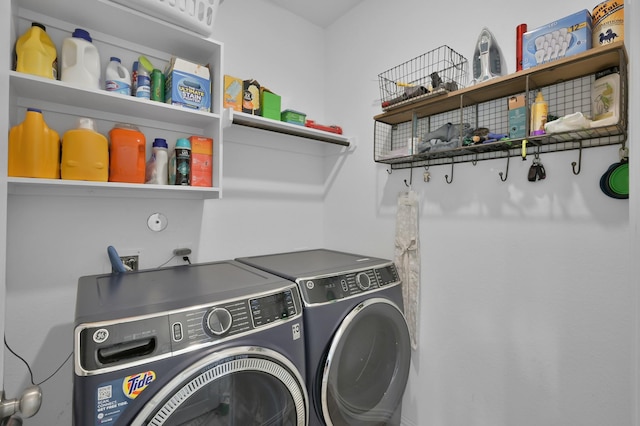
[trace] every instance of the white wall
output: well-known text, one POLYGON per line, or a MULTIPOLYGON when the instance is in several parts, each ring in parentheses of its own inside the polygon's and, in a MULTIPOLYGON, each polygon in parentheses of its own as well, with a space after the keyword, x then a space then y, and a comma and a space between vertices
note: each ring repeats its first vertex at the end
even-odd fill
MULTIPOLYGON (((155 267, 167 259, 174 247, 185 242, 193 244, 194 260, 204 261, 321 245, 392 258, 396 199, 410 173, 405 170, 388 175, 385 166, 373 163, 373 116, 379 112, 377 73, 446 43, 470 59, 479 30, 486 23, 497 38, 513 72, 515 25, 525 21, 532 28, 593 4, 543 1, 535 8, 495 1, 432 6, 416 0, 367 0, 325 31, 260 0, 224 1, 213 37, 225 43, 225 73, 255 79, 283 96, 283 107, 304 111, 319 122, 337 124, 356 139, 356 149, 345 154, 341 148, 235 127, 224 132, 224 199, 196 202, 151 200, 10 196, 5 327, 9 343, 31 363, 37 382, 50 374, 69 355, 77 277, 107 270, 106 246, 141 249, 142 268, 155 267), (145 229, 148 214, 162 210, 171 221, 166 233, 154 234, 145 229), (108 218, 97 224, 91 220, 94 215, 108 218)), ((533 185, 525 180, 530 162, 511 161, 508 182, 501 183, 497 174, 505 168, 501 160, 456 166, 453 184, 443 182, 448 166, 433 167, 431 183, 420 182, 421 168, 414 171, 414 189, 420 193, 422 266, 420 348, 415 354, 403 414, 405 425, 622 425, 631 425, 637 356, 635 328, 637 273, 637 219, 629 215, 629 202, 608 199, 597 189, 598 176, 617 159, 616 147, 584 150, 582 174, 573 176, 570 163, 577 159, 577 152, 542 155, 548 178, 533 185)), ((72 365, 68 362, 44 387, 44 404, 41 412, 25 425, 70 425, 72 365)), ((27 385, 26 368, 11 355, 5 352, 5 388, 13 397, 27 385)))
MULTIPOLYGON (((0 128, 8 128, 9 119, 8 102, 4 99, 0 104, 0 128)), ((1 26, 6 26, 11 27, 11 23, 10 10, 11 2, 4 2, 0 7, 0 14, 3 18, 1 26)), ((0 54, 6 57, 9 55, 11 42, 6 31, 0 37, 0 44, 2 50, 0 54)), ((5 304, 6 284, 5 280, 0 279, 0 312, 5 312, 5 304)), ((6 247, 0 247, 0 277, 5 276, 5 271, 6 247)), ((0 87, 7 87, 8 81, 8 69, 0 69, 0 87)), ((7 193, 7 183, 3 181, 0 187, 0 199, 5 200, 7 193)), ((6 209, 0 207, 0 223, 6 223, 6 209)), ((4 336, 5 324, 5 320, 4 315, 0 315, 0 331, 4 336)), ((6 237, 6 225, 0 226, 0 241, 6 237)), ((0 351, 0 366, 4 366, 4 351, 0 351)), ((0 165, 0 172, 4 175, 7 171, 6 164, 0 165)), ((0 368, 0 383, 3 383, 3 372, 0 368)))
MULTIPOLYGON (((54 196, 45 192, 34 195, 10 195, 8 213, 6 309, 4 313, 7 340, 13 349, 31 364, 36 383, 53 373, 71 352, 76 284, 80 276, 108 272, 107 245, 114 245, 120 253, 139 250, 141 269, 154 268, 168 260, 174 248, 187 245, 193 249, 192 260, 202 262, 281 250, 321 246, 325 237, 323 203, 330 186, 330 179, 325 173, 325 163, 339 168, 341 147, 328 147, 318 142, 301 143, 299 139, 234 127, 225 131, 223 199, 206 201, 117 198, 54 196), (151 232, 146 225, 149 214, 163 212, 169 219, 168 229, 159 233, 151 232)), ((224 43, 226 72, 242 78, 254 78, 283 97, 283 107, 303 111, 323 123, 324 101, 323 30, 262 1, 254 0, 243 4, 225 1, 219 12, 214 38, 224 43)), ((43 385, 43 406, 36 416, 25 421, 25 425, 67 426, 71 424, 72 364, 68 359, 62 369, 43 385)), ((17 397, 30 382, 26 367, 8 352, 4 351, 4 388, 8 398, 17 397)), ((60 130, 73 121, 50 114, 50 126, 60 130)), ((168 264, 181 263, 176 258, 168 264)))
MULTIPOLYGON (((531 162, 511 159, 508 182, 501 182, 497 173, 506 169, 504 159, 455 166, 453 184, 445 184, 444 175, 450 173, 450 166, 431 167, 431 182, 422 182, 422 169, 414 170, 413 187, 420 197, 421 282, 419 348, 414 354, 409 386, 404 400, 403 424, 424 426, 569 425, 635 425, 637 343, 637 218, 629 215, 629 201, 612 200, 602 194, 597 183, 604 170, 618 159, 617 146, 584 150, 581 174, 573 176, 571 162, 577 160, 578 151, 541 155, 548 176, 545 181, 532 183, 525 178, 531 162)), ((494 1, 435 4, 416 0, 365 1, 327 30, 327 99, 344 99, 327 108, 327 120, 344 123, 346 133, 355 134, 361 145, 346 161, 326 202, 327 246, 393 258, 396 198, 410 172, 398 169, 388 176, 385 165, 373 163, 373 116, 380 113, 377 74, 444 44, 470 58, 478 35, 484 24, 492 31, 505 54, 510 73, 515 71, 515 27, 523 22, 534 28, 597 3, 541 1, 534 7, 524 2, 509 3, 494 1)), ((630 78, 633 98, 638 99, 639 71, 635 68, 630 78)), ((638 122, 637 102, 631 113, 631 126, 638 122)), ((633 17, 626 13, 626 26, 633 26, 633 17)))

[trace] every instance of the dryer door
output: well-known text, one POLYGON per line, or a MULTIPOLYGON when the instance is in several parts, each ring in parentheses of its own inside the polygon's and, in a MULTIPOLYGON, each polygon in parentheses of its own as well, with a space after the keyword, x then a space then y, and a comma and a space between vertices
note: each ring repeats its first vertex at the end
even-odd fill
POLYGON ((264 348, 250 347, 240 347, 218 353, 213 353, 189 367, 162 388, 144 407, 130 425, 175 426, 212 425, 279 425, 306 426, 308 415, 308 405, 306 392, 302 378, 293 365, 283 356, 275 352, 264 348))
POLYGON ((335 334, 328 351, 321 383, 321 393, 323 416, 327 425, 348 425, 353 426, 399 424, 399 410, 408 378, 411 354, 410 338, 407 323, 400 309, 391 300, 380 298, 374 298, 363 301, 346 316, 335 334))

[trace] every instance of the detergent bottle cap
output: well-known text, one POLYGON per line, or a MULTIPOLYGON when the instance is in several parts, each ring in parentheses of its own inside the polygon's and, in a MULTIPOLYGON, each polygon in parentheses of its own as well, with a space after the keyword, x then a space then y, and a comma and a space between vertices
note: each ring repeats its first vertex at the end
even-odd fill
POLYGON ((121 63, 121 62, 120 58, 116 57, 112 57, 114 56, 110 57, 110 61, 112 62, 116 62, 121 63))
POLYGON ((152 147, 163 148, 168 148, 168 145, 165 139, 159 138, 155 138, 154 143, 153 141, 152 147))
POLYGON ((80 28, 76 28, 72 34, 72 37, 76 38, 80 38, 85 40, 89 42, 92 42, 92 38, 90 36, 89 32, 85 30, 80 28))
POLYGON ((95 131, 95 123, 93 119, 85 117, 79 117, 77 121, 77 128, 80 129, 85 129, 95 131))
POLYGON ((145 69, 150 73, 154 68, 153 64, 144 56, 139 56, 138 60, 139 64, 139 66, 141 66, 145 69))
POLYGON ((42 114, 42 110, 41 109, 33 108, 27 108, 27 112, 34 112, 42 114))
POLYGON ((191 149, 191 145, 189 140, 185 138, 178 138, 176 144, 176 148, 182 148, 191 149))
POLYGON ((544 98, 541 91, 538 91, 537 95, 536 96, 535 102, 544 102, 544 98))
POLYGON ((43 30, 44 31, 46 31, 46 26, 38 22, 32 22, 31 26, 33 27, 37 27, 43 30))

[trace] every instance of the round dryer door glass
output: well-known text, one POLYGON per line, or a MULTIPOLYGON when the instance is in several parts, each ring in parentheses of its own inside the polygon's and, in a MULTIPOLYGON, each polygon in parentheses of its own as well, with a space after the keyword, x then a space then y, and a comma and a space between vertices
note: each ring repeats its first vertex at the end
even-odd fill
POLYGON ((284 357, 269 350, 257 348, 250 348, 243 354, 223 357, 215 353, 185 370, 181 375, 170 382, 145 406, 132 425, 170 426, 265 425, 301 426, 306 424, 308 407, 303 383, 301 377, 284 357), (269 357, 259 356, 262 351, 271 353, 269 357))
POLYGON ((399 409, 408 378, 411 354, 410 338, 406 321, 402 313, 397 306, 388 300, 375 298, 364 301, 347 315, 335 335, 328 353, 321 385, 321 393, 324 420, 329 425, 371 426, 399 424, 399 409))

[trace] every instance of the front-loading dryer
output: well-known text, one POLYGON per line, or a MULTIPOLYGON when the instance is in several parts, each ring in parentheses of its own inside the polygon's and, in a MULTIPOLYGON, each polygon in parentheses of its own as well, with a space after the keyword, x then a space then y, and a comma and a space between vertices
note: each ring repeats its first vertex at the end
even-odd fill
POLYGON ((402 399, 408 379, 411 355, 410 337, 408 327, 402 311, 402 291, 396 268, 393 261, 323 249, 318 249, 235 259, 298 283, 303 301, 306 347, 308 393, 311 401, 310 425, 370 426, 400 424, 402 399))
POLYGON ((75 426, 163 425, 167 426, 224 425, 243 425, 303 426, 307 424, 309 403, 304 382, 305 368, 304 329, 301 300, 297 286, 282 278, 234 261, 224 261, 144 271, 82 277, 78 282, 74 339, 74 377, 73 420, 75 426))

